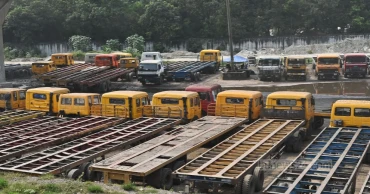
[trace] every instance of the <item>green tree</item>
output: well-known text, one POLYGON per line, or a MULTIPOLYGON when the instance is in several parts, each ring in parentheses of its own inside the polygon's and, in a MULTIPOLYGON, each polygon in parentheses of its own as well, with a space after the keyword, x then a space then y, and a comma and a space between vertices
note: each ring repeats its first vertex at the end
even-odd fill
POLYGON ((89 37, 79 35, 75 35, 69 38, 69 43, 72 47, 74 51, 81 51, 85 52, 93 50, 92 49, 92 45, 91 38, 89 37))
POLYGON ((145 45, 145 41, 144 37, 140 36, 136 34, 134 34, 126 39, 126 42, 127 46, 125 50, 125 51, 130 53, 134 56, 140 56, 143 51, 144 51, 145 45))

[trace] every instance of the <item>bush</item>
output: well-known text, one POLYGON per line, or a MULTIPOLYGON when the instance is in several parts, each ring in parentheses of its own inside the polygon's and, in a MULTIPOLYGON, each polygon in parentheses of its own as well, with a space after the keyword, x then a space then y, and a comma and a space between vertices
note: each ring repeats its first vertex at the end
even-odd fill
POLYGON ((125 184, 121 187, 125 190, 128 191, 135 191, 136 190, 136 186, 134 184, 130 183, 129 184, 125 184))
POLYGON ((105 46, 111 50, 116 51, 121 50, 120 47, 120 43, 118 39, 111 39, 106 41, 106 45, 105 46))
POLYGON ((85 60, 85 53, 80 50, 73 52, 73 54, 74 60, 83 61, 85 60))
POLYGON ((0 190, 4 189, 4 188, 8 187, 8 183, 7 180, 0 178, 0 190))
POLYGON ((79 35, 75 35, 69 38, 69 43, 71 47, 72 47, 74 51, 78 51, 80 50, 84 52, 86 52, 90 50, 92 50, 92 45, 91 38, 89 37, 79 35))
POLYGON ((61 187, 59 187, 59 186, 55 184, 49 183, 50 184, 42 185, 40 188, 40 189, 46 191, 44 192, 57 193, 61 193, 62 191, 61 187))
POLYGON ((203 50, 202 44, 199 40, 193 39, 189 39, 187 42, 187 51, 191 52, 198 53, 202 50, 203 50))
POLYGON ((99 186, 97 185, 89 185, 87 188, 90 193, 104 193, 103 189, 99 186))
POLYGON ((135 49, 140 53, 144 51, 145 45, 145 41, 144 37, 140 36, 136 34, 131 36, 126 39, 127 47, 126 49, 129 48, 135 49))

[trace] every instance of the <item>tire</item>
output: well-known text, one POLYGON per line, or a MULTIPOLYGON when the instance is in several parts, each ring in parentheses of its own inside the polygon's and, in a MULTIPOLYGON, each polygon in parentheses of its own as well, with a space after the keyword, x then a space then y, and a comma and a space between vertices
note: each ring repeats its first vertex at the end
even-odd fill
POLYGON ((294 153, 298 153, 302 150, 303 142, 303 136, 301 131, 297 131, 296 133, 287 140, 286 144, 286 148, 285 148, 287 152, 294 153))
POLYGON ((199 119, 198 116, 195 115, 191 121, 195 121, 199 119))
POLYGON ((317 130, 322 127, 324 123, 324 119, 320 117, 316 117, 315 119, 314 117, 314 123, 313 130, 317 130))
POLYGON ((302 138, 301 134, 299 134, 298 137, 293 138, 295 139, 295 140, 293 144, 293 149, 291 150, 295 153, 297 153, 301 152, 303 144, 302 140, 304 139, 302 138))
MULTIPOLYGON (((185 162, 182 160, 178 160, 180 161, 176 161, 173 166, 172 169, 174 171, 185 165, 185 162)), ((173 184, 176 185, 180 185, 182 181, 179 179, 173 179, 173 184)))
POLYGON ((88 178, 87 170, 88 171, 89 171, 88 167, 89 167, 91 163, 87 162, 85 163, 83 163, 83 164, 79 166, 79 170, 84 173, 84 177, 83 175, 84 180, 87 180, 88 178))
POLYGON ((245 176, 242 183, 241 192, 243 194, 253 194, 256 189, 255 186, 256 186, 254 177, 253 176, 248 174, 248 175, 245 176))
POLYGON ((255 190, 256 192, 260 192, 263 188, 264 180, 264 173, 262 169, 260 168, 262 167, 256 167, 254 170, 253 174, 255 181, 256 179, 255 186, 255 190))
POLYGON ((83 173, 78 169, 73 169, 69 171, 67 177, 75 180, 83 173))
POLYGON ((143 81, 141 82, 143 86, 146 86, 147 85, 145 81, 143 81))
POLYGON ((162 168, 153 173, 148 176, 147 181, 148 184, 158 189, 164 189, 168 190, 172 188, 173 184, 172 171, 170 168, 162 168))

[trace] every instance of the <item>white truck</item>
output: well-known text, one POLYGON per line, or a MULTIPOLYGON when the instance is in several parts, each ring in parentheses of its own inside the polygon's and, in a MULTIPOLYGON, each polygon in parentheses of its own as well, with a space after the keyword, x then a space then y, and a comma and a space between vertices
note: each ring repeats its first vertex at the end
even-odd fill
POLYGON ((258 75, 261 81, 270 80, 276 81, 280 81, 283 75, 284 71, 284 63, 283 58, 282 58, 278 56, 263 56, 258 59, 257 68, 258 66, 258 75))
POLYGON ((138 80, 143 84, 141 85, 145 85, 148 83, 153 83, 159 85, 163 83, 165 76, 166 72, 166 68, 163 63, 162 59, 159 52, 143 52, 141 57, 141 61, 139 65, 138 74, 138 80))

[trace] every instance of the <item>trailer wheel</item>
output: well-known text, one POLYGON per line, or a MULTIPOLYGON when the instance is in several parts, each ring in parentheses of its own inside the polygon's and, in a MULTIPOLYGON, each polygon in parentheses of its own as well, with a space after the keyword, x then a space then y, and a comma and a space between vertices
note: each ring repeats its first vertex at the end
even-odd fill
POLYGON ((79 166, 79 170, 84 173, 84 177, 83 175, 84 180, 87 180, 88 178, 87 170, 88 171, 89 171, 88 168, 90 165, 90 163, 88 162, 84 163, 83 164, 79 166))
POLYGON ((161 175, 160 179, 161 183, 161 188, 166 190, 170 190, 171 189, 173 185, 172 170, 169 168, 163 168, 160 173, 161 175))
POLYGON ((195 121, 199 119, 198 116, 194 116, 192 120, 190 121, 195 121))
POLYGON ((314 120, 314 129, 316 130, 320 128, 321 128, 324 123, 324 118, 320 117, 315 117, 314 120))
POLYGON ((253 176, 248 174, 248 175, 245 176, 243 180, 242 185, 241 193, 244 194, 253 194, 256 189, 255 186, 256 186, 254 177, 253 176))
POLYGON ((256 167, 254 170, 253 175, 256 181, 255 186, 255 191, 258 192, 262 190, 263 189, 264 177, 264 173, 262 169, 260 168, 262 167, 256 167))
POLYGON ((75 180, 83 173, 78 169, 73 169, 69 171, 67 177, 75 180))
MULTIPOLYGON (((172 170, 174 171, 178 169, 184 165, 185 165, 185 162, 182 160, 178 160, 180 161, 176 161, 173 166, 172 170)), ((176 185, 180 185, 182 181, 179 179, 173 179, 173 184, 176 185)))

